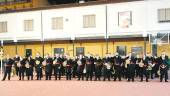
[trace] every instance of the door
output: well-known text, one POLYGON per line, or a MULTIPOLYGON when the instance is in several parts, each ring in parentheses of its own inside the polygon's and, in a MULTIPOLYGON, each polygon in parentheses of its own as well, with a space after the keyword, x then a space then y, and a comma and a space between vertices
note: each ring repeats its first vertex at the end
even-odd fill
POLYGON ((84 55, 84 47, 76 47, 76 56, 79 56, 80 54, 84 55))
POLYGON ((32 49, 26 49, 26 51, 25 55, 28 56, 32 55, 32 49))
POLYGON ((64 48, 54 48, 54 55, 57 54, 64 54, 64 48))

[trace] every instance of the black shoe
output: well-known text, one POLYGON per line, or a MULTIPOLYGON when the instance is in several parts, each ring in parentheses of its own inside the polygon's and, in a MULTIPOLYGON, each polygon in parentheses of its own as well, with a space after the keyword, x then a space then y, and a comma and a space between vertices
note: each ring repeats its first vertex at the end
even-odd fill
POLYGON ((164 82, 169 82, 167 80, 164 82))

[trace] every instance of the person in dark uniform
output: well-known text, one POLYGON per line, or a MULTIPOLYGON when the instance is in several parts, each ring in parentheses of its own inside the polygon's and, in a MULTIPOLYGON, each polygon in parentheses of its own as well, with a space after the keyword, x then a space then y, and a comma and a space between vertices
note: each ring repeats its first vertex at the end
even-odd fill
POLYGON ((47 54, 45 60, 44 64, 45 63, 44 67, 45 66, 46 81, 47 80, 51 80, 52 73, 52 69, 53 59, 49 56, 51 55, 47 54))
POLYGON ((19 69, 19 80, 24 80, 24 78, 25 74, 24 74, 26 69, 25 65, 27 60, 27 58, 22 58, 24 59, 21 59, 19 67, 18 65, 19 69))
POLYGON ((104 62, 103 67, 103 80, 104 82, 107 77, 108 81, 110 81, 111 75, 111 64, 110 60, 108 56, 107 56, 102 60, 104 61, 103 64, 104 62))
POLYGON ((162 62, 160 66, 160 82, 162 82, 163 78, 165 78, 165 82, 168 82, 168 62, 169 58, 168 57, 165 53, 164 51, 163 51, 160 57, 161 58, 161 62, 162 62))
POLYGON ((89 53, 86 58, 86 62, 85 66, 86 70, 86 80, 87 82, 90 77, 90 81, 92 81, 93 73, 93 69, 94 59, 93 58, 89 53))
POLYGON ((54 70, 55 79, 56 81, 58 77, 59 80, 61 80, 62 68, 61 70, 63 60, 61 59, 63 58, 60 58, 59 54, 55 54, 55 56, 53 60, 54 70))
POLYGON ((40 53, 37 53, 36 56, 35 60, 36 66, 35 65, 37 76, 37 80, 41 80, 42 76, 42 63, 44 60, 40 55, 40 53))
POLYGON ((72 70, 73 61, 72 60, 69 56, 67 56, 67 60, 66 63, 67 61, 66 68, 66 80, 71 80, 72 70))
POLYGON ((150 65, 152 70, 151 69, 150 76, 151 74, 151 79, 154 79, 156 77, 157 69, 157 64, 156 59, 157 57, 156 56, 152 56, 152 62, 154 62, 150 65))
POLYGON ((159 71, 160 66, 162 62, 161 63, 161 58, 156 56, 154 56, 154 61, 155 63, 154 70, 153 74, 155 74, 155 77, 159 77, 158 71, 159 71))
POLYGON ((102 64, 102 59, 97 55, 94 60, 95 68, 95 81, 97 81, 97 78, 100 82, 101 78, 100 80, 101 76, 102 64))
POLYGON ((60 59, 61 67, 61 76, 64 76, 65 74, 65 65, 63 65, 64 60, 65 62, 66 57, 62 54, 59 55, 59 56, 61 60, 60 59))
MULTIPOLYGON (((17 65, 20 61, 21 57, 17 54, 16 55, 14 58, 14 66, 16 71, 16 75, 19 76, 19 67, 17 65)), ((15 74, 14 73, 14 75, 15 75, 15 74)))
POLYGON ((149 80, 148 80, 151 73, 151 72, 153 65, 153 60, 154 60, 150 53, 147 53, 147 55, 144 59, 143 61, 144 63, 143 69, 144 67, 143 74, 141 76, 141 83, 143 80, 143 76, 144 74, 146 78, 146 82, 149 82, 149 80))
POLYGON ((105 63, 103 67, 104 67, 104 75, 103 80, 104 82, 107 78, 109 82, 110 81, 111 75, 111 66, 110 62, 106 63, 105 63))
POLYGON ((77 73, 78 79, 79 81, 81 77, 83 81, 84 79, 84 73, 83 73, 86 60, 85 59, 83 56, 84 55, 80 55, 77 59, 77 65, 78 63, 77 69, 77 73))
POLYGON ((29 56, 27 57, 26 66, 25 64, 26 68, 26 72, 27 80, 31 80, 29 79, 33 80, 33 73, 35 64, 35 60, 31 58, 33 57, 29 56))
POLYGON ((7 75, 8 75, 8 80, 10 80, 11 76, 11 68, 14 63, 14 60, 12 59, 7 55, 6 64, 5 65, 5 69, 4 76, 2 80, 3 82, 5 80, 7 75))
POLYGON ((136 57, 136 64, 135 73, 136 77, 139 77, 140 75, 140 70, 139 63, 140 63, 142 59, 138 54, 136 57))
POLYGON ((133 56, 132 55, 130 52, 129 55, 127 57, 127 62, 128 60, 127 65, 127 72, 128 76, 127 74, 128 78, 127 78, 129 82, 132 78, 132 82, 134 82, 135 74, 136 62, 136 58, 133 56))
POLYGON ((72 77, 75 78, 77 74, 76 69, 77 71, 77 65, 78 67, 77 63, 76 58, 73 58, 72 65, 72 77))
POLYGON ((122 77, 126 79, 127 79, 127 73, 126 60, 127 60, 126 56, 121 56, 121 60, 122 68, 121 67, 122 71, 122 77))
POLYGON ((121 58, 117 52, 116 51, 114 58, 113 57, 115 71, 114 80, 115 82, 118 77, 119 81, 121 81, 121 77, 122 69, 121 71, 122 67, 122 63, 121 58))

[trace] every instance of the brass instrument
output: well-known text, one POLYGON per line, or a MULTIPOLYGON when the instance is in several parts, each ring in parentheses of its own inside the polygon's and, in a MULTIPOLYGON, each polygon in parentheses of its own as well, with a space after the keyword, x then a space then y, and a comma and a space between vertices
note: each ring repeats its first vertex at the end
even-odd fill
POLYGON ((56 65, 58 61, 56 58, 53 62, 53 65, 56 65))
POLYGON ((140 62, 139 65, 139 67, 144 67, 144 63, 140 62))
POLYGON ((77 63, 80 67, 82 64, 81 60, 78 60, 77 63))
POLYGON ((160 70, 161 68, 164 69, 168 66, 163 64, 161 66, 160 64, 159 71, 158 69, 157 73, 159 76, 161 75, 160 70))
POLYGON ((38 61, 37 59, 35 63, 37 64, 35 65, 37 65, 41 64, 40 63, 39 59, 38 61))
POLYGON ((152 70, 152 69, 155 65, 156 64, 149 63, 147 67, 147 70, 152 70))
POLYGON ((110 70, 111 68, 111 64, 109 63, 105 63, 106 69, 110 70))
POLYGON ((112 72, 110 72, 114 75, 116 72, 114 66, 112 68, 112 72))
POLYGON ((163 64, 162 64, 160 67, 163 69, 164 69, 168 66, 163 64))
POLYGON ((13 78, 16 74, 16 70, 14 65, 12 65, 12 70, 11 75, 13 78))
POLYGON ((66 67, 67 65, 67 61, 66 59, 63 63, 63 66, 66 67))
POLYGON ((19 62, 17 62, 17 67, 21 67, 21 63, 19 62))
POLYGON ((130 59, 127 59, 125 64, 125 68, 127 68, 128 64, 130 64, 130 59))
POLYGON ((86 73, 86 64, 83 71, 83 73, 86 73))
POLYGON ((161 74, 160 71, 160 67, 159 70, 158 69, 157 73, 160 77, 161 74))
POLYGON ((25 67, 28 68, 30 68, 29 62, 26 62, 26 63, 25 67))

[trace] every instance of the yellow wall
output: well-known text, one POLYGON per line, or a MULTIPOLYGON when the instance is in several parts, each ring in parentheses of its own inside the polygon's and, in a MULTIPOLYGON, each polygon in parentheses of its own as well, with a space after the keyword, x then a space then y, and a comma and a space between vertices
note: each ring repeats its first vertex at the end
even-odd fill
POLYGON ((8 9, 12 10, 10 9, 20 9, 29 8, 38 7, 47 6, 48 4, 47 0, 32 0, 31 2, 27 3, 18 3, 14 4, 2 5, 0 6, 0 10, 4 10, 8 9))
POLYGON ((16 53, 16 52, 15 48, 16 49, 15 45, 8 45, 3 47, 4 51, 5 56, 6 55, 9 55, 10 57, 14 57, 16 53))
POLYGON ((158 50, 157 48, 158 54, 158 56, 160 56, 163 50, 164 51, 165 51, 168 56, 170 57, 170 45, 166 44, 167 45, 159 45, 157 46, 158 50))
MULTIPOLYGON (((94 55, 98 54, 99 55, 103 57, 104 55, 105 57, 106 49, 106 43, 104 42, 97 42, 95 43, 75 43, 74 48, 74 52, 75 52, 74 54, 76 55, 76 47, 84 47, 85 49, 85 54, 90 53, 94 55)), ((129 52, 131 52, 131 47, 137 46, 138 47, 143 47, 144 49, 144 42, 142 41, 134 42, 134 41, 132 42, 109 42, 108 45, 108 53, 115 53, 116 51, 116 47, 119 46, 126 46, 127 50, 127 54, 129 52)), ((49 53, 51 55, 55 54, 54 53, 54 48, 64 48, 64 52, 70 54, 70 56, 73 56, 73 45, 72 43, 69 43, 65 44, 45 44, 44 47, 44 54, 49 53)), ((18 45, 17 48, 18 48, 17 50, 19 55, 21 56, 25 56, 25 49, 32 49, 32 54, 34 58, 36 54, 38 52, 40 52, 41 56, 43 54, 42 49, 42 45, 40 44, 34 44, 32 45, 18 45)), ((10 55, 11 56, 15 56, 16 52, 15 54, 15 45, 8 45, 4 46, 4 49, 5 53, 10 55)), ((151 52, 151 47, 149 43, 147 43, 147 49, 146 47, 147 51, 145 52, 151 52)))

